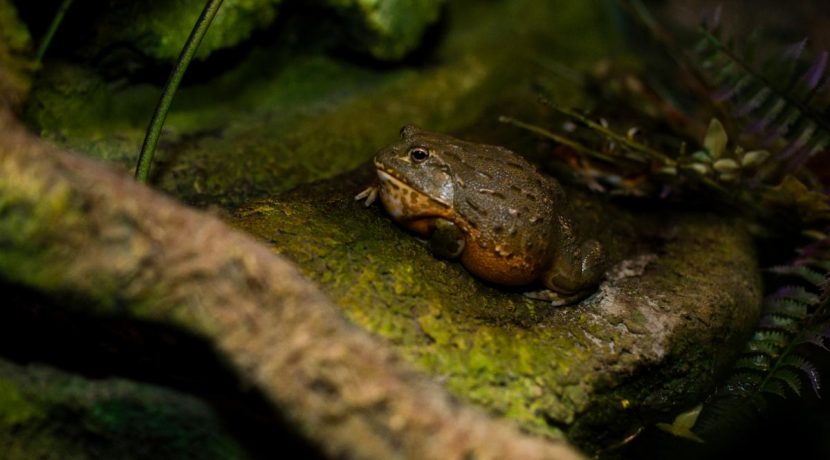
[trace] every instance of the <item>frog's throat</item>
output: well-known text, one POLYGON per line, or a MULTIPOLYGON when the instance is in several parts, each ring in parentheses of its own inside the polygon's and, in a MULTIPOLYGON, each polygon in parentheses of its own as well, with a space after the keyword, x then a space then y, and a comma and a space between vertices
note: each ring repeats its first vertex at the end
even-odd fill
POLYGON ((423 217, 448 217, 452 214, 450 205, 429 196, 411 186, 387 170, 378 168, 377 172, 381 185, 380 195, 382 203, 388 212, 396 219, 405 219, 423 217))

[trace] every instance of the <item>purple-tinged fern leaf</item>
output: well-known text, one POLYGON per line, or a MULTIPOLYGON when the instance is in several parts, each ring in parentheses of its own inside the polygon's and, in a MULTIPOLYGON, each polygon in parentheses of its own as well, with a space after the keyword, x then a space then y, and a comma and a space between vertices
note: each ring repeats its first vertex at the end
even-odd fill
POLYGON ((825 275, 803 265, 799 266, 786 265, 784 266, 776 266, 768 269, 769 272, 781 275, 798 277, 817 287, 821 287, 825 281, 825 275))
POLYGON ((800 370, 808 381, 816 396, 820 398, 820 394, 819 391, 821 387, 820 382, 820 375, 816 367, 804 357, 797 355, 787 355, 782 361, 782 366, 788 367, 794 369, 800 370))
POLYGON ((808 305, 791 299, 779 299, 767 299, 764 303, 764 310, 769 313, 777 314, 796 319, 802 319, 806 317, 808 313, 808 305))
POLYGON ((806 81, 807 87, 811 90, 816 89, 824 76, 828 62, 828 52, 825 50, 807 71, 802 78, 805 83, 806 81))
POLYGON ((784 50, 783 57, 788 60, 794 61, 798 61, 801 57, 806 46, 807 41, 806 37, 800 41, 787 46, 784 50))
POLYGON ((781 287, 768 297, 771 299, 788 299, 803 303, 810 306, 818 304, 820 300, 819 296, 813 293, 808 291, 802 286, 789 285, 781 287))
POLYGON ((808 343, 819 347, 829 352, 830 350, 825 344, 825 339, 830 338, 830 324, 820 324, 820 325, 804 333, 799 343, 808 343))
POLYGON ((772 313, 774 314, 766 314, 759 319, 758 327, 766 329, 773 329, 785 331, 792 334, 798 333, 799 327, 799 323, 796 319, 782 315, 772 313))

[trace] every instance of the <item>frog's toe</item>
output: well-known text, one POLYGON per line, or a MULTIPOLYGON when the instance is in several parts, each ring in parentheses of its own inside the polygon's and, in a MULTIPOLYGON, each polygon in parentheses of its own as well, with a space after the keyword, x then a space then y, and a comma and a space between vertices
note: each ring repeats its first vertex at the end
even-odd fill
POLYGON ((550 302, 552 306, 561 306, 574 304, 579 302, 587 297, 589 293, 584 292, 580 292, 572 294, 564 294, 548 289, 542 289, 544 290, 532 291, 528 291, 523 293, 524 296, 531 299, 550 302))
POLYGON ((379 190, 377 186, 369 186, 355 196, 355 201, 365 200, 364 206, 368 207, 371 206, 377 198, 379 190))

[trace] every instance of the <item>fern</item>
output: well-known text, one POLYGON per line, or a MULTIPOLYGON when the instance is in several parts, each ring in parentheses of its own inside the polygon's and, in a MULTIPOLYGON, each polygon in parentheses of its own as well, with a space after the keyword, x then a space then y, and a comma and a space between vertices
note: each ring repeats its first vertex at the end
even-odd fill
POLYGON ((798 251, 799 255, 787 265, 775 267, 767 271, 774 277, 779 278, 778 287, 766 296, 757 328, 733 366, 731 373, 720 388, 707 401, 692 431, 704 439, 717 439, 726 428, 736 423, 744 424, 767 407, 765 397, 772 396, 783 398, 803 396, 805 384, 820 398, 821 380, 817 367, 806 357, 809 350, 805 345, 817 346, 826 349, 824 340, 830 336, 830 287, 825 281, 830 273, 830 268, 825 263, 830 260, 830 237, 823 236, 820 240, 798 251))
POLYGON ((715 90, 715 99, 730 105, 735 120, 740 122, 746 135, 757 138, 765 147, 774 144, 775 156, 786 166, 783 172, 791 172, 799 168, 810 158, 830 145, 830 123, 827 106, 827 88, 830 84, 828 72, 828 53, 824 52, 810 62, 802 58, 806 40, 785 48, 780 54, 761 60, 748 52, 740 53, 735 46, 724 43, 720 28, 703 26, 701 30, 702 37, 696 48, 702 70, 715 90))
MULTIPOLYGON (((823 53, 811 60, 805 59, 806 40, 773 53, 759 41, 748 40, 740 52, 734 42, 726 43, 718 26, 703 28, 691 62, 678 55, 671 45, 666 47, 678 63, 697 63, 694 74, 710 89, 716 105, 702 101, 709 124, 706 130, 672 125, 670 132, 649 138, 648 129, 612 126, 603 115, 564 108, 545 101, 555 111, 563 129, 559 132, 512 119, 503 120, 556 141, 558 155, 579 168, 588 168, 589 185, 596 190, 666 198, 667 190, 676 197, 715 198, 714 203, 731 203, 750 221, 773 235, 779 229, 817 236, 815 242, 800 249, 792 262, 765 270, 772 286, 765 298, 758 324, 721 387, 709 398, 693 431, 705 438, 717 431, 707 431, 706 425, 751 417, 765 408, 769 397, 804 396, 806 387, 819 396, 821 380, 817 367, 807 358, 812 346, 827 349, 824 342, 830 335, 830 237, 808 228, 825 228, 830 219, 829 197, 803 165, 830 144, 830 71, 830 55, 823 53)), ((623 0, 623 4, 640 5, 636 0, 623 0)), ((643 20, 653 30, 655 23, 643 20)))
MULTIPOLYGON (((818 397, 820 388, 820 378, 817 368, 805 355, 805 350, 801 345, 812 344, 824 348, 824 341, 830 334, 830 288, 825 281, 830 273, 825 263, 830 260, 830 238, 826 237, 798 251, 799 255, 789 264, 768 270, 773 276, 788 279, 766 297, 758 327, 734 365, 732 373, 710 403, 710 409, 703 413, 717 413, 719 418, 730 410, 745 410, 747 404, 757 409, 761 407, 757 404, 764 394, 785 398, 792 395, 801 396, 805 381, 818 397), (713 407, 720 405, 728 407, 713 407)), ((705 428, 707 423, 704 419, 701 423, 705 428)))

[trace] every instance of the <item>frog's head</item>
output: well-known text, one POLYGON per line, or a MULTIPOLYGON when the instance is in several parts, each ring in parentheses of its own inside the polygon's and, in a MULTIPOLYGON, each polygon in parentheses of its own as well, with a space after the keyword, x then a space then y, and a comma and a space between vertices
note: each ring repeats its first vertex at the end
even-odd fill
POLYGON ((444 215, 453 205, 455 185, 451 169, 441 154, 449 137, 423 131, 412 125, 407 125, 401 129, 400 140, 382 149, 375 157, 374 162, 381 184, 381 198, 388 211, 396 218, 409 218, 444 215))

